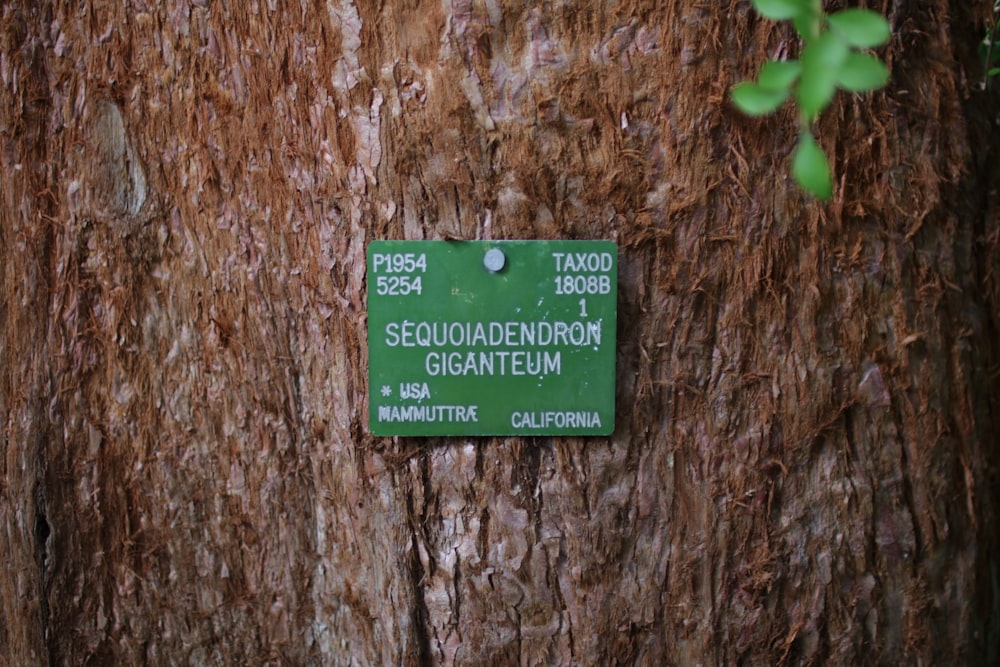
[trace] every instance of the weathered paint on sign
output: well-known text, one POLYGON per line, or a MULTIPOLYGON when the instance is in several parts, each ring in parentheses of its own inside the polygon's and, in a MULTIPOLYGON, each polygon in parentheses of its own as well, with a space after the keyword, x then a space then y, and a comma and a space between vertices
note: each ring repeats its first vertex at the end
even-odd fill
POLYGON ((606 241, 374 241, 368 247, 369 426, 374 435, 444 436, 448 435, 607 435, 614 429, 617 274, 617 245, 606 241))

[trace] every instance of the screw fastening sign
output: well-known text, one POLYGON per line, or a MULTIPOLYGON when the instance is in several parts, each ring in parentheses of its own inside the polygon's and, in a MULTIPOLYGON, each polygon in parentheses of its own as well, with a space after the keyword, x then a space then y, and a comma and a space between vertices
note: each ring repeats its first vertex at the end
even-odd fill
POLYGON ((617 297, 617 245, 607 241, 374 241, 367 251, 369 380, 369 431, 377 436, 518 435, 608 435, 614 430, 615 365, 617 297))

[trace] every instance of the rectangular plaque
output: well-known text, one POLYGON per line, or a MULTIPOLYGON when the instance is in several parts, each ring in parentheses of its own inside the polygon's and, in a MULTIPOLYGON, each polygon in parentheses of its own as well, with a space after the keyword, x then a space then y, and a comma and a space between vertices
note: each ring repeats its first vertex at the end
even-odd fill
POLYGON ((617 245, 608 241, 374 241, 367 251, 369 376, 369 424, 371 433, 378 436, 509 435, 608 435, 614 430, 617 281, 617 245))

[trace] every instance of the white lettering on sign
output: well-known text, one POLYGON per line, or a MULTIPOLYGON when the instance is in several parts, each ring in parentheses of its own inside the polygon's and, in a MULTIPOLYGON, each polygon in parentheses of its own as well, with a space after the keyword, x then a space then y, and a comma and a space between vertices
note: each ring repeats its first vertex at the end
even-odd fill
POLYGON ((555 292, 558 295, 595 294, 609 294, 611 290, 611 283, 610 276, 606 275, 556 275, 555 280, 556 289, 555 292))
POLYGON ((555 260, 557 273, 581 273, 585 272, 594 273, 606 273, 610 271, 613 265, 613 255, 607 252, 596 253, 592 252, 576 253, 569 253, 555 252, 551 254, 555 260))
POLYGON ((478 422, 478 405, 409 405, 403 406, 378 406, 378 422, 478 422))
POLYGON ((426 273, 427 269, 426 253, 377 253, 372 256, 374 273, 414 273, 418 271, 426 273))
MULTIPOLYGON (((469 321, 435 322, 406 320, 389 322, 385 325, 385 343, 388 347, 417 348, 429 349, 425 357, 424 369, 429 376, 533 376, 562 375, 562 356, 560 350, 524 348, 584 347, 599 349, 603 339, 603 319, 582 321, 477 322, 469 321), (454 348, 467 348, 460 352, 454 348)), ((586 310, 582 307, 582 315, 586 317, 586 310)))
POLYGON ((600 346, 602 339, 602 321, 508 322, 433 322, 404 320, 400 322, 388 322, 385 328, 385 344, 390 347, 512 347, 535 346, 541 347, 562 346, 600 346))
POLYGON ((590 411, 543 411, 539 412, 511 412, 511 426, 516 429, 529 428, 537 429, 554 427, 559 428, 601 428, 601 420, 598 412, 590 411))
POLYGON ((425 361, 425 369, 429 376, 461 376, 468 375, 485 376, 502 375, 521 376, 526 375, 539 377, 552 374, 561 375, 561 355, 559 351, 553 353, 534 351, 494 351, 490 352, 428 352, 425 361))
POLYGON ((412 294, 422 295, 422 280, 420 276, 415 277, 406 275, 395 276, 376 276, 376 291, 379 296, 406 296, 412 294))
POLYGON ((408 383, 400 383, 399 388, 399 395, 402 400, 415 400, 420 401, 431 398, 431 393, 427 383, 410 382, 408 383))
MULTIPOLYGON (((614 265, 614 256, 607 252, 553 252, 552 257, 555 263, 556 274, 554 277, 555 295, 559 296, 570 295, 607 295, 611 293, 612 285, 612 278, 610 274, 614 265)), ((586 302, 581 299, 581 317, 586 317, 586 302)))

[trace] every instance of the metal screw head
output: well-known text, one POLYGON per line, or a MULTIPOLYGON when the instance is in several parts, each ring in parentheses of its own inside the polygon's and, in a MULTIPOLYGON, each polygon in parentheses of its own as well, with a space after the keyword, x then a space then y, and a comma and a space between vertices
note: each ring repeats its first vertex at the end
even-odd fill
POLYGON ((483 262, 486 269, 491 272, 495 273, 500 271, 505 266, 506 260, 505 254, 498 248, 492 248, 486 252, 483 262))

